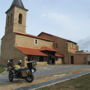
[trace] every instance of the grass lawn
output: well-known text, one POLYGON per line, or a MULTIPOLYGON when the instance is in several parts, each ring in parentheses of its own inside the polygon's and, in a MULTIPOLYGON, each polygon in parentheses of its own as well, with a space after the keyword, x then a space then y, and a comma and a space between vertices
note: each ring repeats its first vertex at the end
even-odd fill
POLYGON ((0 73, 4 71, 5 69, 5 67, 0 67, 0 73))
POLYGON ((82 76, 76 79, 67 81, 62 83, 59 83, 55 85, 49 86, 44 88, 36 89, 39 90, 90 90, 90 74, 87 75, 83 76, 82 76))

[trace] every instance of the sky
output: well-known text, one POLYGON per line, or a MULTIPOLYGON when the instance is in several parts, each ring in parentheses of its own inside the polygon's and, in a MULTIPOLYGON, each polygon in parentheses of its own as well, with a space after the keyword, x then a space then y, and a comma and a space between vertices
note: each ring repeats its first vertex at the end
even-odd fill
MULTIPOLYGON (((26 27, 27 33, 34 34, 32 35, 37 35, 41 32, 45 32, 61 37, 77 42, 77 41, 81 40, 90 36, 90 0, 22 0, 25 7, 26 8, 30 11, 27 12, 27 23, 26 27)), ((5 30, 6 17, 5 12, 5 10, 6 12, 9 8, 13 0, 0 0, 0 37, 1 39, 4 34, 5 30)))

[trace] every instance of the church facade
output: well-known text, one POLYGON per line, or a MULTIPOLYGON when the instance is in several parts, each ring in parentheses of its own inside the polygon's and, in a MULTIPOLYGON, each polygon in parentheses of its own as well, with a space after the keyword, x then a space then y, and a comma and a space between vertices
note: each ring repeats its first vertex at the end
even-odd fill
POLYGON ((7 61, 10 59, 14 59, 16 61, 20 59, 24 61, 22 62, 24 62, 27 56, 28 60, 36 60, 40 62, 42 61, 43 62, 47 62, 49 64, 55 64, 55 60, 56 60, 63 57, 63 55, 59 54, 53 47, 53 41, 46 39, 41 38, 36 36, 31 35, 26 33, 26 19, 27 11, 28 11, 24 6, 21 0, 13 0, 13 2, 11 6, 6 12, 6 23, 5 34, 2 38, 1 53, 1 64, 7 64, 7 61))
POLYGON ((8 60, 13 58, 16 63, 19 60, 23 60, 23 64, 25 64, 26 60, 34 60, 39 64, 88 64, 89 61, 90 63, 90 53, 86 52, 83 52, 79 51, 79 47, 77 43, 66 39, 43 32, 42 32, 37 36, 36 36, 29 34, 26 33, 26 21, 27 11, 28 11, 24 6, 22 2, 22 0, 13 0, 13 2, 10 7, 6 12, 6 22, 5 33, 3 37, 2 36, 1 53, 1 57, 0 64, 6 65, 8 60))

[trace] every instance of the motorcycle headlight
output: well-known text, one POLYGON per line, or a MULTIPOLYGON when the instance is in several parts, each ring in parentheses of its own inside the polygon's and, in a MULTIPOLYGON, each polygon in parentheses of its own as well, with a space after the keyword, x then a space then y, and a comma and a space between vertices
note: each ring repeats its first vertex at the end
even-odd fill
POLYGON ((35 71, 33 68, 32 70, 33 74, 35 71))

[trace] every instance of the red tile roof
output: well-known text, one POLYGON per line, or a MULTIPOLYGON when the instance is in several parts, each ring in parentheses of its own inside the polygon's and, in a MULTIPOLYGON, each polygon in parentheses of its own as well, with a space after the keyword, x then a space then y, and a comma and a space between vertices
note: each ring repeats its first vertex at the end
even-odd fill
POLYGON ((56 53, 55 56, 58 57, 63 57, 63 55, 58 53, 56 53))
MULTIPOLYGON (((41 53, 42 49, 38 49, 28 48, 17 46, 15 47, 24 54, 26 55, 30 55, 41 56, 48 56, 48 55, 42 52, 41 53)), ((55 51, 57 51, 51 48, 45 47, 43 47, 44 50, 55 51)), ((55 56, 58 57, 63 57, 63 55, 62 54, 56 53, 55 56)))
POLYGON ((58 53, 55 49, 47 47, 41 47, 41 51, 49 51, 56 52, 55 55, 57 57, 63 57, 63 55, 58 53))
POLYGON ((52 48, 46 47, 41 47, 41 51, 52 51, 56 52, 56 50, 52 48))
POLYGON ((46 39, 36 36, 29 34, 17 33, 15 31, 15 34, 21 35, 34 38, 43 40, 51 42, 53 42, 53 41, 46 39))
POLYGON ((22 52, 23 54, 30 55, 31 55, 44 56, 48 56, 48 55, 40 51, 40 49, 35 49, 22 47, 17 46, 16 48, 22 52))

